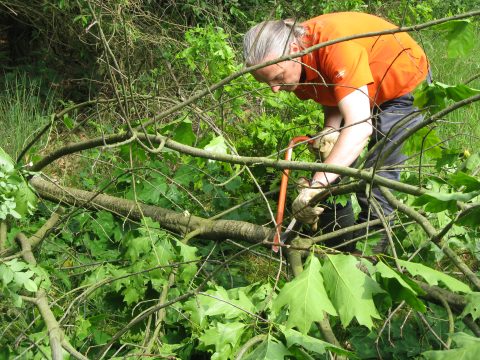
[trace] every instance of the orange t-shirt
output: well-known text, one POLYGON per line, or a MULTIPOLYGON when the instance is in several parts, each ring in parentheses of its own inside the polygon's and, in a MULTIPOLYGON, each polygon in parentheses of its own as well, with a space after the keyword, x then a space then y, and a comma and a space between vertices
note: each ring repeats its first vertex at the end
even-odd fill
MULTIPOLYGON (((321 104, 329 106, 336 106, 340 100, 361 86, 368 85, 368 89, 371 106, 379 105, 386 101, 402 96, 413 90, 427 76, 428 68, 426 55, 418 44, 406 33, 395 34, 367 37, 338 43, 319 49, 301 57, 305 74, 305 83, 298 86, 294 93, 301 99, 312 99, 321 104)), ((369 14, 352 12, 325 14, 302 23, 307 32, 303 39, 305 45, 309 47, 324 42, 351 35, 397 28, 398 27, 378 17, 369 14)))

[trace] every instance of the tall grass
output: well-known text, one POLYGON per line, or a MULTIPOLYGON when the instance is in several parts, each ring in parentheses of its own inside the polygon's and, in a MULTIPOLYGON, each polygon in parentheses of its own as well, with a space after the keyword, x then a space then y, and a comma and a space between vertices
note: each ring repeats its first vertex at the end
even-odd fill
MULTIPOLYGON (((452 85, 463 84, 474 76, 480 74, 480 63, 478 59, 480 52, 480 25, 476 24, 474 47, 467 56, 458 58, 448 58, 446 48, 447 44, 445 40, 438 31, 431 31, 422 33, 422 44, 430 60, 433 77, 433 80, 452 85)), ((476 102, 455 111, 446 117, 445 122, 440 122, 436 132, 444 139, 451 139, 449 142, 450 147, 460 150, 467 149, 471 152, 478 152, 480 145, 480 103, 476 102)), ((480 77, 466 84, 473 88, 480 89, 480 77)))
POLYGON ((5 76, 3 82, 0 86, 0 146, 15 159, 27 143, 32 139, 36 132, 42 128, 49 120, 49 116, 53 111, 54 108, 52 92, 44 96, 41 91, 41 84, 37 81, 29 79, 26 74, 9 74, 10 76, 5 76))

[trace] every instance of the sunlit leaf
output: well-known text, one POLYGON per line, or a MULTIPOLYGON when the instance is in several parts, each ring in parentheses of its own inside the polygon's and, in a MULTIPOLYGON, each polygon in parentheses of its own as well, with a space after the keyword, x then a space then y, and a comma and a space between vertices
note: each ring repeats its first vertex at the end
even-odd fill
POLYGON ((227 146, 225 142, 225 139, 221 136, 217 136, 212 139, 204 148, 204 150, 215 153, 222 154, 227 154, 227 146))
POLYGON ((266 340, 256 347, 254 351, 249 354, 244 360, 282 360, 286 356, 292 355, 291 354, 285 345, 277 340, 270 335, 266 340))
POLYGON ((404 144, 402 150, 406 155, 410 156, 419 153, 426 155, 432 158, 437 158, 441 157, 442 153, 441 149, 438 145, 442 142, 438 137, 434 131, 427 128, 422 128, 407 139, 404 144))
POLYGON ((339 315, 343 326, 347 327, 354 317, 362 325, 370 328, 374 325, 372 319, 381 319, 373 301, 373 295, 384 292, 375 281, 357 268, 357 262, 356 258, 350 255, 327 255, 325 263, 321 270, 329 296, 339 315))
POLYGON ((421 354, 423 359, 432 360, 449 360, 453 359, 470 360, 476 360, 480 358, 480 339, 461 332, 452 335, 452 339, 458 348, 447 350, 428 351, 421 354))
POLYGON ((441 282, 447 286, 451 290, 457 292, 471 293, 471 290, 468 285, 452 277, 422 264, 416 263, 411 262, 403 260, 396 260, 400 265, 406 268, 409 273, 414 276, 421 276, 428 284, 433 285, 438 285, 439 282, 441 282))
POLYGON ((469 19, 463 19, 461 20, 453 20, 436 26, 435 28, 439 30, 445 30, 446 32, 445 38, 446 38, 448 42, 447 49, 447 53, 449 58, 453 58, 468 55, 473 48, 475 43, 476 35, 475 37, 474 27, 469 19))
POLYGON ((211 358, 213 360, 221 360, 229 358, 232 353, 238 346, 242 335, 245 330, 246 325, 239 322, 233 322, 229 323, 218 323, 204 332, 205 333, 198 338, 205 346, 214 346, 215 351, 211 358))
POLYGON ((315 256, 311 256, 309 264, 303 272, 289 283, 285 284, 280 293, 274 302, 274 308, 277 312, 286 304, 289 310, 287 323, 286 324, 287 328, 296 327, 303 333, 307 334, 313 321, 321 321, 324 317, 324 311, 332 315, 337 315, 337 312, 328 297, 324 285, 324 281, 320 272, 320 262, 315 256))
POLYGON ((472 293, 465 295, 465 297, 468 302, 460 316, 463 317, 467 315, 471 315, 471 316, 474 321, 480 317, 480 292, 472 292, 472 293))
POLYGON ((321 355, 326 353, 327 350, 333 352, 337 354, 348 356, 350 358, 355 358, 354 354, 341 348, 335 346, 330 343, 324 341, 308 335, 304 334, 292 329, 286 329, 282 327, 281 330, 284 335, 287 342, 287 345, 289 348, 293 345, 298 345, 311 352, 316 353, 321 355))
POLYGON ((0 147, 0 172, 3 172, 8 174, 14 171, 14 163, 11 157, 0 147))
POLYGON ((457 206, 456 205, 457 201, 467 202, 480 194, 480 191, 476 191, 468 193, 462 193, 458 192, 450 193, 430 191, 427 191, 422 195, 414 200, 413 205, 420 206, 425 205, 425 209, 430 212, 440 212, 446 210, 455 211, 457 206))
POLYGON ((396 300, 403 300, 413 308, 419 311, 425 312, 426 308, 425 304, 418 298, 419 289, 421 293, 423 293, 415 284, 408 280, 404 275, 399 273, 382 262, 379 262, 376 266, 377 271, 383 279, 390 279, 387 283, 387 289, 389 294, 396 300))

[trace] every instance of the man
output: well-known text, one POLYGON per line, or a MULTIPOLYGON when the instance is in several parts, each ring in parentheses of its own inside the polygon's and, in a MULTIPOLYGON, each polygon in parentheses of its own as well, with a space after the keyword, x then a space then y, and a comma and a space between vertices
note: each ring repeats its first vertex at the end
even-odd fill
MULTIPOLYGON (((396 123, 414 112, 412 90, 428 76, 428 66, 426 57, 420 46, 406 33, 367 37, 341 42, 321 48, 301 57, 262 68, 252 73, 256 79, 269 85, 273 92, 292 91, 301 100, 312 99, 324 106, 324 129, 320 135, 326 135, 319 143, 338 138, 329 154, 322 159, 324 163, 346 166, 352 165, 370 139, 369 148, 383 138, 396 123)), ((362 13, 345 12, 322 15, 297 25, 291 20, 267 21, 252 27, 244 36, 244 56, 248 66, 259 64, 288 54, 292 54, 317 44, 348 36, 392 29, 396 26, 376 16, 362 13)), ((312 224, 317 222, 319 216, 324 210, 320 207, 308 207, 309 201, 325 187, 339 180, 337 174, 326 172, 317 172, 313 176, 310 186, 302 190, 293 204, 294 216, 303 223, 312 224)), ((360 192, 357 196, 361 208, 360 221, 378 217, 377 213, 369 208, 370 197, 360 192)), ((383 166, 402 164, 405 158, 397 147, 383 162, 383 166)), ((388 215, 393 209, 376 188, 373 194, 384 214, 388 215)), ((400 170, 391 168, 386 171, 378 171, 379 175, 398 180, 400 170)), ((373 167, 382 149, 377 149, 366 161, 366 167, 373 167)), ((397 132, 388 135, 385 146, 397 137, 401 127, 397 132)), ((376 248, 376 252, 384 252, 387 242, 383 240, 376 248)), ((407 127, 421 120, 419 115, 402 127, 407 127)))

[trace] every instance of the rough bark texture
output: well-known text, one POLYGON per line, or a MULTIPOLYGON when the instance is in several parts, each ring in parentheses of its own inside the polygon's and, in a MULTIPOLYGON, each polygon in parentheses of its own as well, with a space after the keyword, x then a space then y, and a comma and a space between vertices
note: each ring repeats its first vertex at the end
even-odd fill
POLYGON ((79 207, 101 209, 107 210, 132 220, 140 220, 142 216, 151 218, 159 222, 162 227, 176 233, 185 234, 200 228, 201 237, 217 240, 233 239, 256 243, 273 238, 274 230, 246 222, 230 220, 210 220, 189 214, 179 213, 169 210, 107 195, 66 187, 62 187, 47 181, 39 177, 34 177, 29 182, 41 197, 56 202, 79 207))

